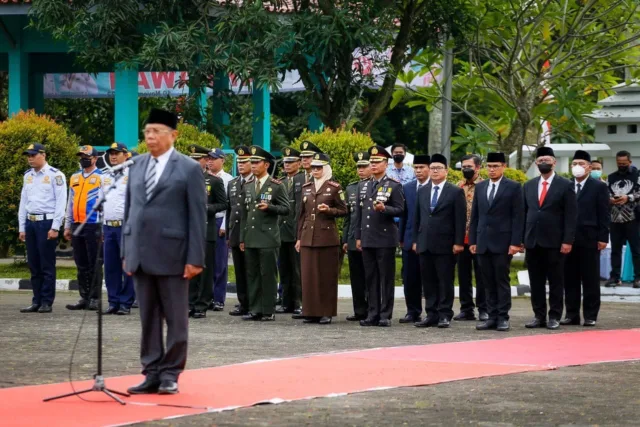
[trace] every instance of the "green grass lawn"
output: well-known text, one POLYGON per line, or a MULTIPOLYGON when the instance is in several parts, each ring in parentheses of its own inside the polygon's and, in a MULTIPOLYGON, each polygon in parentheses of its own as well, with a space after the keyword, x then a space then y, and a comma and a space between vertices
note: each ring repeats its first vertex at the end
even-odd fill
MULTIPOLYGON (((30 273, 27 264, 19 261, 12 264, 0 264, 0 278, 13 278, 26 279, 30 278, 30 273)), ((57 266, 57 280, 72 280, 76 279, 77 271, 75 267, 63 267, 57 266)), ((517 274, 518 271, 524 270, 524 266, 522 261, 512 261, 510 276, 512 285, 518 285, 517 274)), ((340 272, 339 283, 344 284, 350 284, 349 276, 348 261, 345 255, 340 272)), ((402 282, 400 276, 402 262, 401 258, 396 258, 396 286, 402 286, 402 282)), ((228 281, 235 283, 235 271, 234 266, 230 265, 228 271, 228 281)), ((456 273, 455 285, 458 286, 457 271, 456 273)))

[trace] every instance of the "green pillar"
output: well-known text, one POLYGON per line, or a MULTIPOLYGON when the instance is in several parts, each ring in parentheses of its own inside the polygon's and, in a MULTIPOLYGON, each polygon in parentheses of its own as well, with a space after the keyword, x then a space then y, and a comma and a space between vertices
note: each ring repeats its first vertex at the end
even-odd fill
POLYGON ((115 141, 125 144, 128 148, 133 149, 138 145, 139 132, 138 85, 138 73, 137 69, 130 69, 118 68, 115 72, 115 131, 114 133, 115 141))
POLYGON ((313 132, 322 132, 324 128, 324 125, 322 121, 317 113, 311 113, 308 119, 308 129, 313 132))
POLYGON ((219 73, 214 80, 213 97, 213 121, 217 128, 221 129, 221 138, 220 138, 223 148, 227 149, 230 148, 230 142, 229 137, 226 133, 226 128, 230 122, 230 118, 223 99, 221 92, 225 91, 229 89, 229 78, 227 74, 219 73))
POLYGON ((252 97, 253 101, 253 144, 260 146, 267 151, 271 151, 270 138, 270 92, 268 87, 263 86, 261 87, 253 87, 252 97))
POLYGON ((22 51, 21 41, 17 39, 15 47, 11 48, 8 53, 8 75, 9 79, 8 86, 8 110, 9 116, 17 113, 21 110, 26 111, 29 106, 29 55, 22 51))
POLYGON ((38 114, 44 114, 44 74, 40 72, 35 72, 31 74, 29 96, 30 96, 29 108, 34 110, 38 114))

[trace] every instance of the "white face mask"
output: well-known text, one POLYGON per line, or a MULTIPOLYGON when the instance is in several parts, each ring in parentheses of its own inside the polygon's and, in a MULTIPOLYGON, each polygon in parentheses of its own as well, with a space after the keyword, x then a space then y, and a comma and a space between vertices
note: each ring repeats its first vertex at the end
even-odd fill
POLYGON ((579 178, 583 177, 584 176, 586 172, 585 168, 579 165, 577 165, 572 167, 572 173, 574 177, 579 178))

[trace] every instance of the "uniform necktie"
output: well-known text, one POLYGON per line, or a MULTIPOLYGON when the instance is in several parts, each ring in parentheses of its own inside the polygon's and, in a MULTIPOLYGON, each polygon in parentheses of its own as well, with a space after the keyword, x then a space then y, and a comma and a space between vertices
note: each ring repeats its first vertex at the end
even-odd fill
POLYGON ((256 194, 259 194, 260 193, 261 185, 259 178, 257 181, 256 179, 256 194))
POLYGON ((576 194, 579 194, 581 190, 582 186, 581 188, 581 184, 578 183, 577 186, 576 194))
POLYGON ((437 186, 435 186, 433 190, 434 191, 433 194, 430 206, 430 210, 433 211, 435 208, 437 204, 439 187, 437 186))
POLYGON ((547 194, 548 184, 548 182, 547 181, 543 181, 542 186, 543 184, 543 189, 542 189, 539 201, 539 205, 542 206, 547 194))
POLYGON ((146 172, 145 181, 146 196, 148 201, 151 196, 156 185, 156 172, 158 161, 158 159, 152 157, 150 161, 146 172))
POLYGON ((494 183, 493 182, 492 187, 489 196, 488 202, 489 200, 489 204, 490 206, 493 202, 495 196, 495 192, 496 184, 494 183))

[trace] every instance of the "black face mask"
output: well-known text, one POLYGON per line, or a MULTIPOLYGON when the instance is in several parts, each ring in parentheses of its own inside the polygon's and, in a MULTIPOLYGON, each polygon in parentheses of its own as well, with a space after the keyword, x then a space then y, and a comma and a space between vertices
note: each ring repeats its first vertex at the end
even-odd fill
POLYGON ((399 154, 395 154, 397 155, 393 155, 393 159, 395 163, 402 163, 405 158, 405 155, 399 154))
POLYGON ((619 166, 618 168, 618 172, 622 174, 625 174, 629 172, 629 166, 619 166))
POLYGON ((465 179, 470 180, 474 177, 475 173, 474 169, 470 168, 464 168, 462 171, 463 175, 465 179))
POLYGON ((538 164, 538 168, 541 174, 547 174, 551 172, 552 170, 552 165, 548 163, 540 163, 542 164, 538 164))
POLYGON ((88 168, 92 166, 92 159, 86 158, 81 158, 80 161, 82 168, 88 168))

